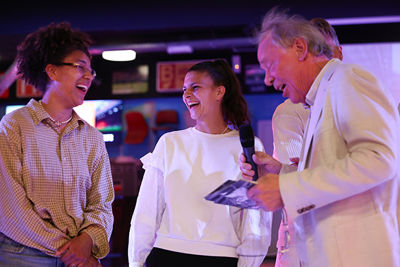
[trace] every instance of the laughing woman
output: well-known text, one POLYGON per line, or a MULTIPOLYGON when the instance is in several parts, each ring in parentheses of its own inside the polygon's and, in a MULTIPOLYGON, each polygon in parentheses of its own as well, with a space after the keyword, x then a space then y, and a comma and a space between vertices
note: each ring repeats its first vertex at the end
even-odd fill
MULTIPOLYGON (((238 158, 242 151, 238 130, 241 125, 249 121, 247 105, 242 95, 239 82, 229 65, 223 60, 201 62, 191 67, 185 77, 183 89, 183 100, 196 124, 193 128, 167 133, 161 137, 153 152, 146 155, 141 159, 144 165, 145 173, 131 223, 128 253, 130 266, 143 266, 145 262, 147 267, 174 266, 260 266, 267 252, 270 242, 271 213, 253 209, 243 210, 238 213, 239 208, 218 204, 205 200, 204 197, 218 186, 227 180, 241 178, 238 162, 238 158)), ((256 150, 264 150, 260 140, 256 137, 256 150)))
POLYGON ((72 109, 83 103, 86 94, 96 74, 91 67, 89 49, 90 39, 85 33, 71 29, 69 23, 50 24, 28 35, 18 47, 17 61, 19 74, 27 82, 43 92, 43 97, 39 102, 33 99, 24 107, 4 116, 0 124, 0 266, 28 266, 33 267, 58 266, 99 266, 98 259, 105 257, 109 251, 108 241, 112 230, 113 218, 111 205, 114 197, 109 159, 101 133, 79 117, 72 109))

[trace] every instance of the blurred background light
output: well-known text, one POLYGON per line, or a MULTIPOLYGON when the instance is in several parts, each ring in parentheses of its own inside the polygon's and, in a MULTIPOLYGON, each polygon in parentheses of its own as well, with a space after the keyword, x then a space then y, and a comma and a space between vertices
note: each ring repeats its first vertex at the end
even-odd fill
POLYGON ((132 50, 114 50, 110 51, 103 51, 102 54, 103 59, 111 61, 131 61, 135 59, 136 57, 136 52, 132 50))

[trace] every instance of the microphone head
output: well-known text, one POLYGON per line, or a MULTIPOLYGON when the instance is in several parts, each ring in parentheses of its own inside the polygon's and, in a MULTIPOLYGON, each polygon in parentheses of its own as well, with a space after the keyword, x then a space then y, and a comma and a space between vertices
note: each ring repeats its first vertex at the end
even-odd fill
POLYGON ((249 124, 244 124, 240 126, 239 129, 240 140, 242 147, 254 147, 254 134, 252 128, 249 124))

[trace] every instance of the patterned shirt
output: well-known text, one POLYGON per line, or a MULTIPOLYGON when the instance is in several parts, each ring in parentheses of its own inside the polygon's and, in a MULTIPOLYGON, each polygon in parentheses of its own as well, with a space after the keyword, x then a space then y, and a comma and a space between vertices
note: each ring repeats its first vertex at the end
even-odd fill
POLYGON ((82 119, 74 112, 72 118, 60 134, 51 124, 50 117, 39 102, 31 100, 26 106, 4 116, 0 123, 0 232, 21 244, 38 249, 49 255, 54 256, 57 249, 82 232, 86 232, 92 239, 94 244, 92 254, 99 259, 105 257, 109 251, 109 241, 113 224, 112 203, 114 199, 114 193, 109 159, 101 133, 82 119))

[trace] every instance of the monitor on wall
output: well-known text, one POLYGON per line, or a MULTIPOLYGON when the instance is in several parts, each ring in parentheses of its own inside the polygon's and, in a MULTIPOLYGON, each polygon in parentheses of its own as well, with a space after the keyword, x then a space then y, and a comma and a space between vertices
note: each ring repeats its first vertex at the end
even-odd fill
MULTIPOLYGON (((123 124, 122 119, 123 105, 122 100, 86 100, 83 104, 74 108, 80 117, 86 121, 91 125, 99 130, 103 134, 103 138, 106 143, 115 144, 120 144, 122 139, 122 132, 123 124)), ((5 114, 9 113, 18 109, 26 105, 20 105, 12 104, 10 105, 5 105, 5 114)))
POLYGON ((120 144, 122 139, 122 119, 123 105, 122 100, 86 100, 83 104, 79 106, 74 108, 74 109, 82 119, 86 120, 90 124, 98 129, 103 135, 105 143, 120 144))
POLYGON ((5 114, 9 113, 20 108, 26 106, 24 105, 6 105, 5 108, 5 114))

